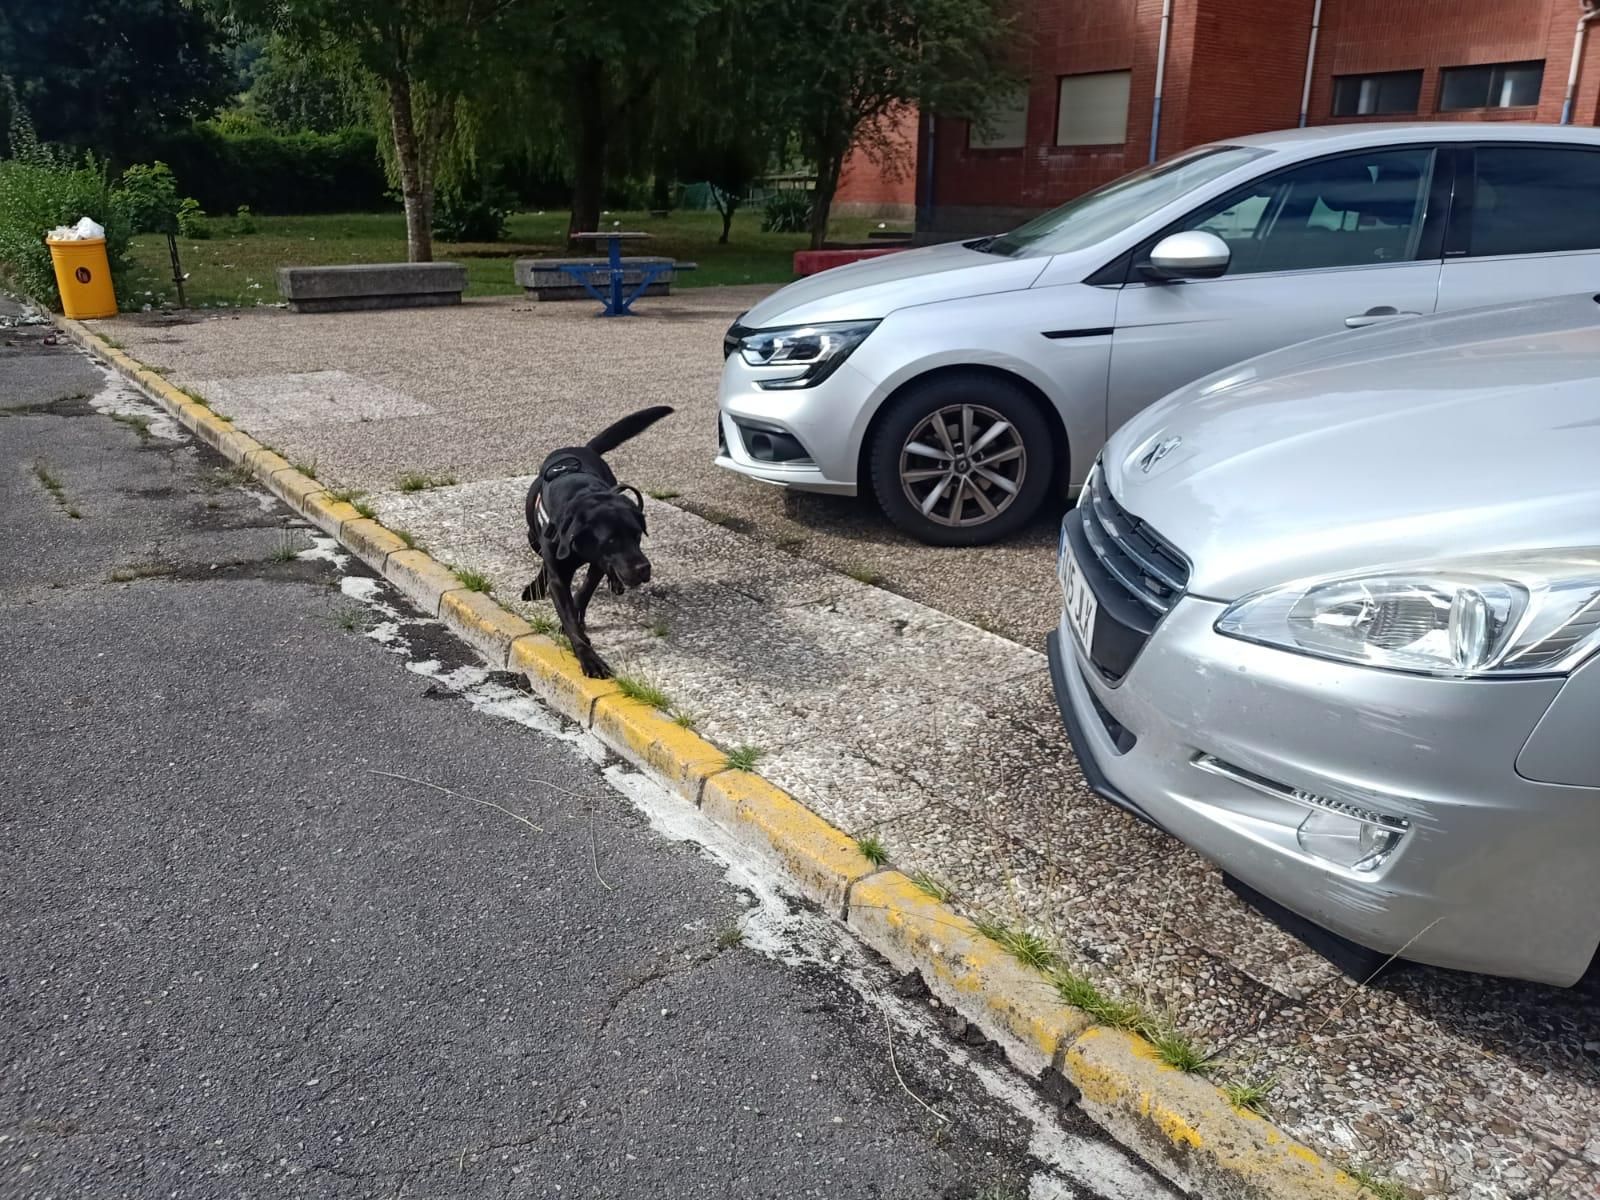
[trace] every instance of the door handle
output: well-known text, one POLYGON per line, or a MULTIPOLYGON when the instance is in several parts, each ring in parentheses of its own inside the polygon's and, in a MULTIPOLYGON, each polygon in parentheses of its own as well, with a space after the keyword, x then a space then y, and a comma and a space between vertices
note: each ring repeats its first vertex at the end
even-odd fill
POLYGON ((1372 308, 1361 314, 1348 316, 1343 323, 1349 328, 1362 328, 1394 320, 1420 316, 1419 312, 1398 310, 1392 306, 1380 305, 1372 308))

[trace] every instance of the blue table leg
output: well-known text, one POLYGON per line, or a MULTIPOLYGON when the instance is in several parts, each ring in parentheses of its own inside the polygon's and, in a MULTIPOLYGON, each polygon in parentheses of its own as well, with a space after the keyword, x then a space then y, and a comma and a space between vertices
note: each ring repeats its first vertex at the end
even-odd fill
POLYGON ((615 237, 608 238, 611 288, 611 296, 606 315, 613 316, 627 315, 627 306, 624 299, 620 239, 615 237))

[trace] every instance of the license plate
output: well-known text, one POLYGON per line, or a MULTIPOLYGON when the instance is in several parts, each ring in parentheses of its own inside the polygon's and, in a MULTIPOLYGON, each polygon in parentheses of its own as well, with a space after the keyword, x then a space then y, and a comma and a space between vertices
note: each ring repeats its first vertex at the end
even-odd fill
POLYGON ((1064 538, 1061 548, 1058 575, 1063 594, 1063 604, 1066 621, 1086 653, 1091 651, 1098 605, 1095 596, 1074 557, 1071 542, 1064 538))

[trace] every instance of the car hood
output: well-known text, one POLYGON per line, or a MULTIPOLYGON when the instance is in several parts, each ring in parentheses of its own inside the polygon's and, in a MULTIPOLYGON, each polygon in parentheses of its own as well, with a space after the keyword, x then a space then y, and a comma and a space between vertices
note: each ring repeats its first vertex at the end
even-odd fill
POLYGON ((892 253, 823 271, 784 287, 752 308, 741 320, 746 327, 763 328, 800 323, 882 318, 901 307, 1029 288, 1050 261, 1048 257, 1015 258, 986 254, 958 242, 892 253))
POLYGON ((1102 467, 1113 496, 1191 559, 1190 594, 1224 600, 1304 577, 1509 550, 1600 545, 1600 302, 1589 295, 1453 314, 1324 338, 1254 359, 1191 384, 1130 421, 1106 445, 1102 467))

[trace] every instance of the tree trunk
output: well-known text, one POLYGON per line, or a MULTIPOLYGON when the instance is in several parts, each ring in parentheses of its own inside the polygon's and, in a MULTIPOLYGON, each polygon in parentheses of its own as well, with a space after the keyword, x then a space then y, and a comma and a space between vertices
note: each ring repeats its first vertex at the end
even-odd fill
POLYGON ((406 216, 408 260, 412 262, 432 262, 432 236, 431 232, 432 186, 422 160, 422 152, 415 128, 410 79, 402 73, 389 79, 389 99, 395 152, 406 216))
POLYGON ((575 74, 574 103, 574 171, 569 234, 597 231, 599 225, 605 178, 605 164, 608 139, 604 65, 596 60, 588 60, 580 64, 575 74))
POLYGON ((813 203, 810 222, 810 249, 821 249, 825 241, 831 207, 841 174, 843 162, 848 146, 837 151, 832 150, 819 157, 817 181, 813 195, 813 203))
POLYGON ((717 244, 728 245, 732 220, 740 202, 739 196, 733 193, 724 191, 713 184, 712 189, 713 200, 722 219, 722 229, 717 244))

